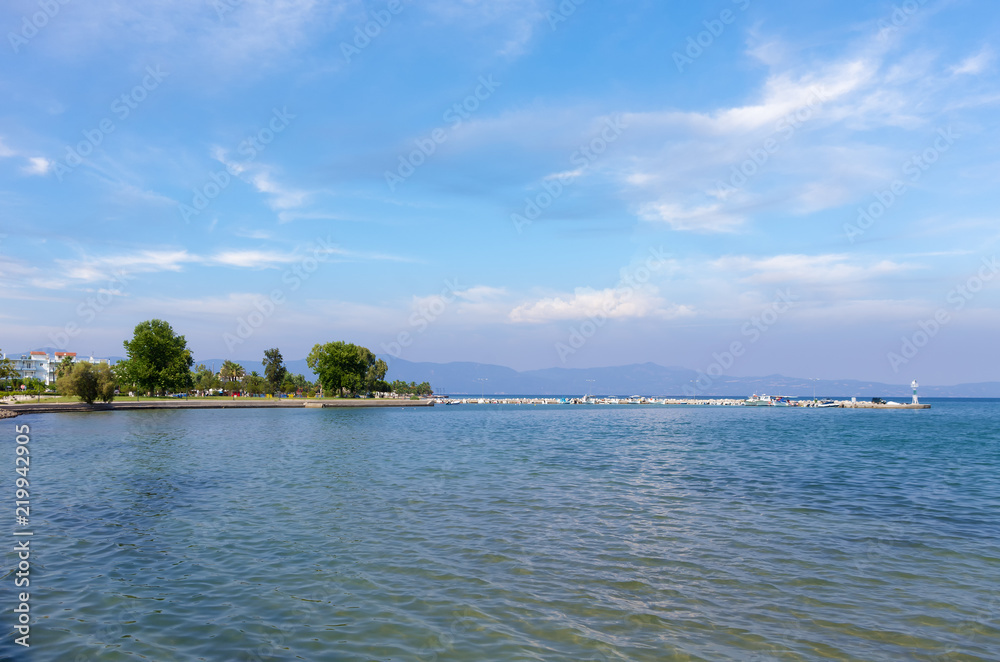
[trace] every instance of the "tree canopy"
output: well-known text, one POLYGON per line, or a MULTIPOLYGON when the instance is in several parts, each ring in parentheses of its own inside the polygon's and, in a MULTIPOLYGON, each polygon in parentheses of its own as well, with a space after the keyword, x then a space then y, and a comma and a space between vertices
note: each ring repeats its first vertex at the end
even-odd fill
POLYGON ((325 392, 333 394, 353 394, 361 392, 371 392, 377 383, 384 379, 388 366, 383 360, 379 359, 367 348, 341 341, 315 345, 307 358, 307 365, 316 373, 325 392))
POLYGON ((433 391, 429 383, 425 382, 418 384, 414 382, 406 383, 405 381, 395 380, 390 385, 392 391, 399 394, 424 395, 431 395, 433 391))
POLYGON ((259 375, 255 370, 250 374, 245 376, 242 380, 241 390, 245 393, 251 395, 259 395, 268 392, 269 384, 267 380, 259 375))
POLYGON ((152 393, 190 388, 192 384, 191 369, 193 362, 190 350, 187 349, 185 337, 175 334, 170 324, 162 320, 154 319, 140 323, 135 327, 133 340, 123 342, 128 358, 115 366, 123 382, 135 385, 138 391, 152 393))
POLYGON ((200 391, 206 392, 213 389, 217 389, 221 388, 221 383, 217 375, 210 369, 203 364, 199 364, 195 369, 192 376, 194 387, 200 391))
POLYGON ((116 382, 115 377, 110 367, 104 363, 95 365, 88 362, 80 362, 75 364, 58 379, 57 385, 60 392, 66 395, 74 395, 79 397, 88 404, 92 404, 96 400, 111 402, 115 396, 116 382))
POLYGON ((264 367, 265 376, 270 388, 270 392, 280 392, 288 372, 286 366, 284 365, 282 356, 278 348, 273 348, 265 351, 262 363, 264 367))

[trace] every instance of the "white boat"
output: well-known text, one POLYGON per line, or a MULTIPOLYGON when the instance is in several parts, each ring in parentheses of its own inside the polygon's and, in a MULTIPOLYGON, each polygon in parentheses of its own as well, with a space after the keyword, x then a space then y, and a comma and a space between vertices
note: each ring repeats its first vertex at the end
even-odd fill
POLYGON ((774 402, 771 397, 765 394, 758 395, 754 393, 751 397, 744 401, 744 406, 774 406, 774 402))
POLYGON ((838 408, 842 405, 832 400, 824 400, 812 405, 818 408, 838 408))

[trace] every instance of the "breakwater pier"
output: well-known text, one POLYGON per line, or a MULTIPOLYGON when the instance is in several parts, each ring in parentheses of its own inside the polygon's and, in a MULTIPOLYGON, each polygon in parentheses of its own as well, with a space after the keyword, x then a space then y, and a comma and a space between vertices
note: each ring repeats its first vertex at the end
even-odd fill
MULTIPOLYGON (((483 404, 506 405, 629 405, 718 406, 747 406, 747 400, 742 398, 658 398, 640 397, 622 398, 608 397, 596 398, 587 396, 580 398, 525 397, 498 398, 494 397, 434 398, 438 404, 451 405, 474 405, 483 404)), ((931 404, 916 404, 888 402, 883 403, 861 402, 854 400, 786 400, 784 402, 769 404, 765 406, 786 407, 826 408, 883 409, 931 409, 931 404)))

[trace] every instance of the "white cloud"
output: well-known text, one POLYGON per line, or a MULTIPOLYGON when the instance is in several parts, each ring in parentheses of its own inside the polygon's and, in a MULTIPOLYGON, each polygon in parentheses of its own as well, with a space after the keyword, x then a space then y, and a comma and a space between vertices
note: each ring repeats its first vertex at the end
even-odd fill
MULTIPOLYGON (((888 138, 873 141, 871 132, 890 128, 923 132, 948 111, 977 91, 957 88, 934 54, 920 44, 908 45, 909 33, 901 30, 888 34, 872 32, 847 46, 839 57, 816 61, 806 49, 758 38, 751 51, 770 69, 767 77, 741 102, 709 110, 660 109, 622 113, 625 129, 619 141, 587 168, 573 170, 568 158, 595 126, 595 115, 582 108, 534 108, 471 121, 462 126, 461 141, 479 147, 501 135, 528 152, 545 150, 553 159, 537 183, 557 177, 616 183, 619 195, 639 218, 686 232, 732 232, 771 210, 802 215, 833 209, 870 195, 873 181, 892 181, 918 137, 895 138, 900 132, 882 132, 888 138)), ((984 51, 961 68, 970 71, 986 62, 992 54, 984 51)))
POLYGON ((21 171, 28 175, 44 175, 48 173, 52 166, 53 162, 43 157, 28 157, 23 153, 13 149, 6 145, 3 138, 0 136, 0 158, 8 158, 20 156, 27 158, 27 164, 21 167, 21 171))
POLYGON ((182 249, 180 250, 141 250, 134 253, 94 258, 84 258, 75 260, 59 259, 54 260, 61 269, 61 276, 68 279, 89 282, 101 281, 110 279, 117 273, 123 271, 129 274, 136 273, 149 273, 165 271, 181 271, 184 264, 198 261, 197 257, 182 249))
POLYGON ((961 75, 965 74, 972 75, 978 74, 984 71, 988 65, 992 63, 994 56, 993 50, 988 47, 984 47, 980 52, 967 58, 951 69, 952 75, 961 75))
POLYGON ((49 171, 53 163, 44 157, 30 157, 28 165, 23 167, 22 171, 30 175, 44 175, 49 171))
POLYGON ((297 259, 294 255, 272 251, 252 250, 232 250, 217 253, 208 258, 208 262, 216 265, 246 268, 275 268, 279 265, 291 263, 297 259))
POLYGON ((715 260, 712 264, 717 270, 733 273, 748 282, 763 284, 786 284, 835 286, 865 281, 914 268, 913 266, 886 260, 881 260, 865 263, 849 255, 839 254, 807 255, 801 254, 786 254, 763 258, 753 258, 746 256, 728 256, 715 260))
MULTIPOLYGON (((280 215, 290 213, 284 210, 295 209, 302 206, 310 196, 310 192, 283 185, 275 180, 272 167, 261 162, 243 162, 230 160, 228 151, 220 147, 216 146, 211 149, 211 156, 225 166, 229 172, 233 173, 251 185, 259 192, 268 196, 267 204, 274 210, 279 212, 279 219, 283 222, 287 222, 280 215)), ((287 219, 296 218, 292 216, 287 219)))
POLYGON ((656 295, 656 288, 648 287, 643 289, 623 288, 608 288, 600 290, 589 288, 576 288, 575 293, 544 298, 519 305, 510 312, 508 317, 511 322, 520 323, 541 323, 562 320, 574 320, 590 318, 640 318, 652 316, 673 317, 690 314, 692 310, 683 306, 668 307, 662 299, 656 295))
POLYGON ((300 207, 308 197, 308 192, 279 184, 274 181, 270 172, 263 169, 249 177, 250 181, 258 191, 270 195, 269 206, 276 210, 283 210, 300 207))
POLYGON ((645 220, 666 222, 674 230, 716 233, 723 232, 732 232, 738 229, 745 219, 741 216, 725 211, 725 205, 720 203, 705 205, 693 208, 685 208, 681 205, 672 203, 650 203, 640 208, 639 216, 645 220))

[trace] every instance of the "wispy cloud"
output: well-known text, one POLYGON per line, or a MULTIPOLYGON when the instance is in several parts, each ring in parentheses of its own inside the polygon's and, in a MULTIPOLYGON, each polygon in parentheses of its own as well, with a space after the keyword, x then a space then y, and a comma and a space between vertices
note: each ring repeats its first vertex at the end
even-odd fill
POLYGON ((762 258, 754 258, 746 256, 728 256, 712 261, 712 267, 733 274, 748 282, 766 284, 826 285, 830 286, 857 283, 915 268, 914 266, 887 260, 866 261, 855 256, 840 254, 807 255, 801 254, 786 254, 762 258))
POLYGON ((666 317, 674 317, 691 313, 686 307, 668 306, 664 300, 657 295, 656 288, 649 287, 640 289, 624 288, 608 288, 600 290, 589 288, 576 288, 573 293, 547 297, 524 303, 514 308, 509 314, 509 321, 517 323, 541 323, 565 320, 577 320, 589 318, 642 318, 651 316, 666 317))
MULTIPOLYGON (((412 260, 406 257, 383 253, 349 250, 334 245, 316 246, 311 244, 292 251, 283 251, 267 249, 225 249, 202 255, 192 253, 185 249, 140 250, 112 255, 96 256, 87 255, 73 259, 56 259, 55 263, 58 267, 47 280, 35 280, 34 284, 39 287, 60 288, 71 282, 90 283, 106 280, 119 271, 131 274, 170 272, 179 272, 190 266, 239 269, 274 269, 301 261, 306 254, 315 257, 333 257, 340 260, 363 261, 388 261, 407 262, 412 260)), ((23 267, 18 272, 26 273, 23 267)))
POLYGON ((77 281, 92 282, 110 279, 116 272, 123 271, 130 273, 153 273, 167 271, 180 272, 184 265, 200 260, 183 248, 176 250, 142 250, 131 253, 100 257, 85 257, 73 260, 67 259, 56 259, 55 263, 60 267, 59 275, 64 278, 77 281))
POLYGON ((988 47, 984 47, 980 52, 967 58, 951 69, 952 74, 957 75, 973 75, 981 73, 991 64, 994 58, 994 53, 992 49, 988 47))
POLYGON ((43 157, 32 157, 28 159, 28 165, 22 167, 22 171, 30 175, 43 175, 47 174, 53 165, 51 161, 43 157))

